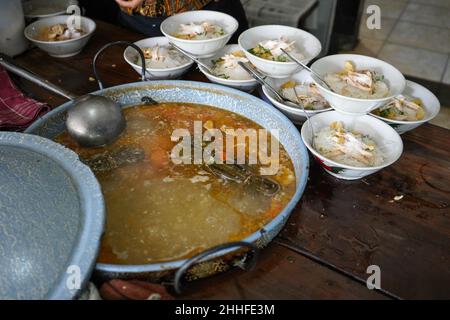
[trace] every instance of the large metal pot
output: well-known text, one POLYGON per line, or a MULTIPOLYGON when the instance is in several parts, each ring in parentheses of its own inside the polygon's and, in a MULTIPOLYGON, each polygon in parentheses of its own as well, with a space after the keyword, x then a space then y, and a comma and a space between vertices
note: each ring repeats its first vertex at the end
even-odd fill
MULTIPOLYGON (((291 212, 303 194, 307 181, 309 166, 309 160, 307 151, 296 128, 284 115, 274 108, 256 97, 237 90, 222 86, 206 83, 175 80, 177 81, 156 81, 126 84, 98 91, 93 93, 107 96, 124 106, 140 104, 143 98, 150 97, 157 101, 164 102, 183 102, 205 104, 232 111, 242 115, 252 120, 267 129, 278 129, 280 141, 290 156, 293 162, 297 179, 296 184, 297 189, 295 195, 279 215, 259 230, 243 240, 244 243, 235 243, 210 250, 199 257, 191 259, 141 265, 116 265, 100 263, 96 264, 96 274, 103 278, 143 278, 155 281, 160 280, 171 274, 176 270, 186 271, 194 262, 203 261, 202 265, 197 265, 190 273, 192 278, 202 277, 216 272, 225 270, 230 264, 230 260, 236 262, 236 257, 242 260, 242 255, 237 255, 236 248, 242 245, 252 249, 264 247, 278 234, 285 224, 291 212)), ((67 109, 72 105, 70 101, 55 109, 33 124, 26 132, 50 138, 54 137, 64 131, 65 127, 64 120, 67 109)), ((180 273, 176 278, 180 279, 180 273)))

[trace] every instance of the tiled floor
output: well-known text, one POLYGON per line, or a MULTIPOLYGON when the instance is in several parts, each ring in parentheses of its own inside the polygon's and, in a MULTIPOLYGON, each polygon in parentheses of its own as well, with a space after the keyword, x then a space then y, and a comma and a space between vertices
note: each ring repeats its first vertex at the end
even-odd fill
POLYGON ((366 13, 363 18, 360 29, 360 45, 354 50, 379 57, 395 65, 405 74, 436 82, 444 82, 450 85, 450 0, 365 0, 364 13, 369 5, 378 5, 381 10, 381 30, 368 30, 366 23, 366 13))
MULTIPOLYGON (((359 32, 360 41, 358 45, 352 52, 377 57, 394 65, 407 76, 437 85, 433 85, 443 97, 448 97, 448 90, 450 83, 450 0, 365 0, 364 13, 369 5, 378 5, 381 10, 381 30, 369 30, 366 25, 367 15, 363 15, 359 32)), ((434 123, 450 129, 450 103, 447 107, 443 107, 440 115, 435 119, 434 123)))

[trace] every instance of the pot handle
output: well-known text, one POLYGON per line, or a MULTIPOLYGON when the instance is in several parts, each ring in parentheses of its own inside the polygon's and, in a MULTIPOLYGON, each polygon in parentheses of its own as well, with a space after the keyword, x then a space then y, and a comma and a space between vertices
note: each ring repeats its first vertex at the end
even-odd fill
POLYGON ((250 261, 246 262, 244 269, 248 271, 249 270, 253 269, 256 264, 259 253, 259 249, 255 244, 248 242, 240 241, 235 242, 231 242, 223 244, 216 246, 204 251, 197 255, 187 260, 175 273, 173 285, 174 289, 177 294, 181 294, 182 288, 181 282, 184 274, 194 265, 209 256, 224 250, 234 248, 245 247, 249 248, 252 253, 250 261))
POLYGON ((100 90, 103 90, 104 88, 103 84, 98 74, 97 69, 97 61, 100 56, 104 51, 110 47, 118 45, 130 46, 136 50, 140 56, 142 62, 141 75, 141 79, 142 81, 146 81, 146 68, 145 57, 143 51, 138 46, 131 42, 127 41, 116 41, 107 44, 100 49, 99 50, 94 57, 93 62, 93 69, 94 75, 97 80, 100 90))

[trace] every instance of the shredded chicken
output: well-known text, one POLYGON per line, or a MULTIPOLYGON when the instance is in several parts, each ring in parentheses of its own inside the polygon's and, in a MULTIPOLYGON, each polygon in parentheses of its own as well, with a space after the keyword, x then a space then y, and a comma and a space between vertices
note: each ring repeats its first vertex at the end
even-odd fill
POLYGON ((187 24, 181 24, 175 34, 176 37, 184 39, 198 40, 199 39, 209 39, 221 36, 221 35, 225 34, 224 30, 219 26, 206 21, 199 23, 191 22, 187 24))
POLYGON ((383 160, 383 158, 380 154, 375 142, 367 136, 357 132, 346 130, 341 122, 332 122, 329 128, 325 128, 319 132, 316 138, 316 144, 318 147, 320 153, 332 160, 345 164, 357 166, 375 166, 380 164, 383 160))
POLYGON ((65 24, 56 24, 44 29, 44 30, 42 34, 41 39, 45 41, 61 41, 73 39, 81 37, 85 33, 83 30, 74 28, 73 27, 69 27, 65 24))
POLYGON ((391 100, 390 102, 383 106, 377 109, 374 113, 383 117, 394 120, 405 121, 415 121, 423 119, 425 115, 425 111, 422 106, 422 102, 418 99, 414 99, 399 95, 391 100))
POLYGON ((260 45, 271 52, 272 55, 276 58, 282 55, 284 55, 283 51, 280 49, 283 49, 289 52, 293 50, 295 41, 293 41, 289 42, 286 38, 282 37, 281 37, 277 40, 269 40, 261 42, 258 44, 260 45))

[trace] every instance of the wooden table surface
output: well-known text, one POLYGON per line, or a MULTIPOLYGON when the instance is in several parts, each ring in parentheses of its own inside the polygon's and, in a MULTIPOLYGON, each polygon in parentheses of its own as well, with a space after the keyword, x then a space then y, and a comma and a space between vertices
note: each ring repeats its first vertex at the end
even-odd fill
MULTIPOLYGON (((312 160, 308 186, 285 228, 272 244, 263 251, 256 268, 249 272, 235 270, 190 284, 182 298, 223 299, 385 299, 450 298, 450 131, 427 124, 402 136, 404 143, 404 153, 398 162, 386 169, 363 180, 352 182, 340 181, 326 173, 312 160), (368 290, 365 283, 368 276, 366 270, 369 265, 378 265, 381 270, 381 291, 368 290), (399 201, 394 201, 394 196, 405 196, 399 201)), ((97 31, 82 53, 72 58, 60 59, 50 57, 45 53, 35 48, 16 58, 17 62, 68 90, 79 95, 97 90, 96 82, 88 80, 93 76, 91 61, 95 53, 102 45, 115 40, 136 41, 144 36, 98 21, 97 31)), ((99 69, 106 86, 139 81, 139 76, 122 59, 123 48, 110 48, 99 63, 99 69)), ((20 81, 20 87, 38 100, 47 102, 52 106, 59 106, 64 100, 24 81, 20 81)), ((208 81, 193 68, 185 78, 191 80, 208 81)))

